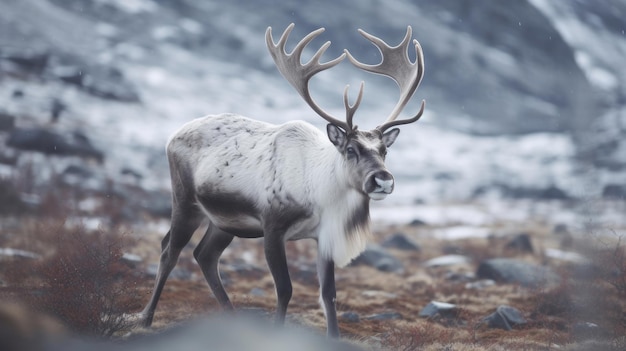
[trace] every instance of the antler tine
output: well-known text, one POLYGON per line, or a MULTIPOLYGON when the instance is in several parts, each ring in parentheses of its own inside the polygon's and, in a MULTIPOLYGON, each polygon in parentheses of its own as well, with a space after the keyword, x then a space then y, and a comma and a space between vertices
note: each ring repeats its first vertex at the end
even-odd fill
POLYGON ((416 56, 416 62, 411 62, 408 55, 408 48, 411 43, 412 29, 409 25, 407 31, 403 40, 398 46, 392 47, 379 38, 359 29, 359 33, 375 45, 379 50, 382 56, 382 61, 376 65, 372 65, 364 64, 358 61, 346 50, 345 51, 349 60, 357 67, 366 71, 386 76, 394 80, 398 85, 400 89, 400 99, 384 123, 376 129, 383 131, 394 125, 406 124, 414 122, 420 118, 424 107, 424 101, 419 112, 413 117, 409 119, 395 120, 407 104, 422 80, 424 73, 424 60, 421 46, 417 40, 412 41, 415 48, 416 56))
POLYGON ((354 114, 358 108, 361 102, 363 95, 364 86, 364 82, 361 82, 359 92, 356 100, 354 104, 350 106, 348 93, 350 85, 346 85, 344 92, 344 104, 346 111, 346 120, 347 124, 350 129, 346 130, 346 133, 357 129, 357 126, 353 126, 353 120, 354 114))
POLYGON ((308 62, 304 64, 301 63, 301 55, 307 45, 324 31, 324 28, 320 28, 310 33, 299 42, 291 53, 286 52, 285 47, 288 37, 294 27, 293 22, 285 30, 279 39, 278 43, 274 43, 271 26, 266 29, 266 43, 270 53, 279 71, 314 111, 328 122, 348 131, 352 128, 350 123, 337 119, 325 111, 315 103, 310 94, 308 83, 312 76, 322 71, 333 67, 338 64, 346 57, 345 53, 330 61, 323 63, 319 62, 322 56, 326 51, 330 45, 330 40, 322 45, 308 62))
POLYGON ((382 125, 375 128, 379 130, 382 132, 394 126, 398 125, 409 124, 419 120, 423 113, 425 108, 425 100, 422 100, 420 110, 412 118, 397 120, 389 120, 387 121, 382 125))

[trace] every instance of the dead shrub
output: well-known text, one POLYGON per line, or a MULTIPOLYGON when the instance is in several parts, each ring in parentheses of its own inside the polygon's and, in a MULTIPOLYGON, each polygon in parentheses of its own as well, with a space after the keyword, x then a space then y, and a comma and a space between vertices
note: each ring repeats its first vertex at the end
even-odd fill
POLYGON ((114 231, 108 232, 100 230, 90 233, 80 226, 72 229, 61 229, 51 237, 56 239, 50 243, 54 248, 54 253, 32 266, 39 277, 39 288, 32 291, 28 298, 30 304, 36 309, 54 316, 75 332, 83 335, 99 337, 108 337, 126 327, 123 314, 138 307, 137 295, 134 291, 137 279, 132 276, 130 268, 122 262, 122 249, 126 240, 124 236, 114 231))
POLYGON ((544 316, 548 316, 568 318, 571 317, 574 310, 574 299, 572 295, 572 287, 566 282, 562 282, 557 288, 539 291, 531 298, 534 309, 532 313, 535 317, 544 316))
POLYGON ((618 295, 622 298, 626 298, 626 250, 622 242, 622 237, 614 233, 617 238, 617 242, 605 250, 605 254, 599 257, 601 267, 603 267, 606 271, 604 275, 607 282, 614 287, 618 295))

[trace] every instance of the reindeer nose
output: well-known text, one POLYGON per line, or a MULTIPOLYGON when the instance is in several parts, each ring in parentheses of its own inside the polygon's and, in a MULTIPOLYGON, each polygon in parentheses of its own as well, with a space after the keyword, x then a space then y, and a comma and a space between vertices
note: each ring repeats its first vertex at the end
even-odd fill
POLYGON ((365 192, 373 199, 381 199, 392 192, 394 188, 394 179, 392 174, 387 171, 377 171, 368 175, 364 187, 365 192))

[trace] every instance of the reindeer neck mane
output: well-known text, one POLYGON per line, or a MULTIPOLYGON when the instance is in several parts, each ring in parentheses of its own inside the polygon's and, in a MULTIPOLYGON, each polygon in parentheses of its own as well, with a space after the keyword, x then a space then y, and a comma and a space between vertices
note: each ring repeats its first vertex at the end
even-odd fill
MULTIPOLYGON (((334 261, 340 268, 346 265, 363 251, 370 237, 369 198, 354 189, 341 188, 341 185, 337 184, 337 190, 322 209, 320 230, 318 238, 319 254, 334 261)), ((341 171, 337 169, 334 171, 341 171)))

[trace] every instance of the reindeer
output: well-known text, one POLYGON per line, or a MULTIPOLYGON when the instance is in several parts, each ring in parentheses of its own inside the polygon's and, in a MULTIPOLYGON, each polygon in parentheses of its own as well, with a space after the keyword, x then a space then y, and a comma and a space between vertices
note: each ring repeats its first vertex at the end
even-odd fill
POLYGON ((322 64, 319 60, 331 43, 327 41, 306 64, 301 64, 301 55, 305 47, 325 29, 315 30, 302 39, 289 55, 285 50, 285 44, 294 26, 290 24, 275 44, 269 26, 266 32, 267 47, 280 72, 315 112, 328 122, 326 135, 309 123, 297 121, 274 125, 233 114, 212 115, 188 122, 169 139, 167 149, 172 185, 172 207, 171 228, 162 241, 162 254, 151 299, 140 315, 141 323, 147 327, 151 325, 157 304, 168 276, 176 264, 180 253, 204 218, 208 218, 208 229, 194 251, 194 256, 217 300, 224 310, 233 310, 233 306, 222 284, 218 269, 218 259, 234 237, 247 238, 264 237, 264 254, 275 283, 277 299, 275 322, 284 323, 287 307, 292 295, 292 287, 285 252, 285 241, 309 238, 317 240, 318 250, 317 266, 320 289, 320 303, 326 316, 328 337, 339 337, 335 303, 336 295, 334 266, 343 267, 363 251, 370 235, 369 222, 369 200, 383 200, 394 188, 394 176, 384 167, 385 155, 398 136, 400 129, 390 127, 416 122, 421 116, 425 105, 424 100, 417 114, 407 119, 396 119, 422 80, 424 69, 422 49, 417 41, 413 40, 417 62, 411 62, 407 53, 412 33, 409 26, 401 45, 392 48, 380 39, 361 30, 361 34, 379 48, 383 58, 381 64, 369 65, 358 62, 346 49, 340 57, 322 64), (311 77, 340 63, 346 57, 359 69, 391 77, 400 86, 400 100, 384 123, 371 131, 361 131, 353 123, 353 117, 363 97, 363 82, 354 105, 349 103, 347 85, 343 95, 346 114, 345 121, 335 118, 318 106, 311 97, 308 84, 311 77))

